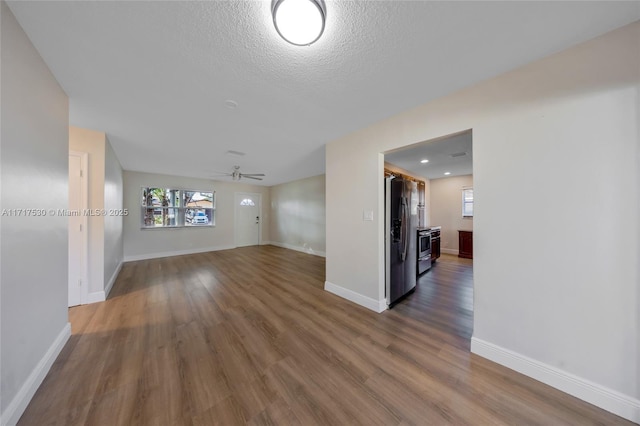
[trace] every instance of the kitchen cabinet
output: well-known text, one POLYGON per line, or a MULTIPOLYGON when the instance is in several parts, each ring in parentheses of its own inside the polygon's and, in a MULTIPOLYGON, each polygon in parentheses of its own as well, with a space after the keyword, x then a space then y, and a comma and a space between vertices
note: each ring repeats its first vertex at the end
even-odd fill
POLYGON ((432 262, 435 262, 441 255, 441 248, 440 237, 437 238, 432 240, 432 262))
POLYGON ((425 227, 425 211, 426 207, 425 200, 425 184, 422 180, 417 182, 418 196, 418 227, 425 227))
POLYGON ((431 227, 431 255, 432 263, 436 261, 440 257, 441 253, 441 226, 431 227))
POLYGON ((471 231, 459 230, 459 252, 458 257, 472 259, 473 257, 473 232, 471 231))

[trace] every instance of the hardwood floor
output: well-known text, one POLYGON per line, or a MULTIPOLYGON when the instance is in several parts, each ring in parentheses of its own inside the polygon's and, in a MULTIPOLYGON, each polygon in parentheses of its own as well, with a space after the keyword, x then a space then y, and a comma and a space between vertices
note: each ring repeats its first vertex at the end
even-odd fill
POLYGON ((469 353, 472 318, 471 263, 443 256, 436 267, 420 279, 416 293, 392 309, 379 315, 324 291, 324 259, 270 245, 127 263, 123 268, 107 302, 69 309, 73 334, 20 420, 20 425, 316 425, 463 425, 551 425, 632 424, 622 419, 533 380, 469 353))
POLYGON ((441 330, 454 336, 463 337, 459 344, 468 349, 473 330, 473 261, 444 253, 441 258, 435 263, 429 271, 419 276, 415 292, 393 308, 404 315, 418 320, 436 329, 441 330))

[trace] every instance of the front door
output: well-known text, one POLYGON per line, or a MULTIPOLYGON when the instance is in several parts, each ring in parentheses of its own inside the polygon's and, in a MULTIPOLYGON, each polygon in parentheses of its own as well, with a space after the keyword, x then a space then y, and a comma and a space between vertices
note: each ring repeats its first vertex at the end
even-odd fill
POLYGON ((260 245, 261 215, 261 195, 258 193, 235 193, 235 239, 237 247, 256 245, 260 245))

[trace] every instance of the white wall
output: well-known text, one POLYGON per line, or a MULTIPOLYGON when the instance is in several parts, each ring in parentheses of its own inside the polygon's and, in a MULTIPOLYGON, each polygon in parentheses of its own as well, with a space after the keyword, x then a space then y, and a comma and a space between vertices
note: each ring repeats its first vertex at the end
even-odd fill
POLYGON ((104 273, 103 277, 106 296, 108 294, 114 282, 121 267, 124 258, 123 233, 124 216, 119 214, 123 207, 123 171, 119 161, 108 139, 109 138, 105 138, 105 145, 104 208, 108 214, 104 217, 104 273))
POLYGON ((312 177, 270 187, 271 201, 270 240, 272 244, 312 254, 324 256, 326 240, 325 199, 325 175, 312 177))
POLYGON ((124 206, 129 212, 124 221, 124 253, 125 261, 132 260, 232 248, 235 247, 234 236, 234 192, 247 192, 260 193, 262 198, 262 218, 261 237, 264 242, 269 241, 269 188, 248 183, 219 181, 128 171, 124 171, 124 206), (141 229, 141 188, 146 186, 200 190, 212 190, 216 192, 216 218, 214 227, 159 229, 141 229))
POLYGON ((616 31, 449 96, 418 107, 328 144, 326 155, 327 197, 327 282, 351 293, 374 301, 384 298, 383 194, 379 177, 382 172, 381 152, 472 128, 474 139, 474 190, 476 198, 474 224, 474 350, 633 420, 640 421, 640 386, 637 379, 640 359, 639 282, 639 205, 638 102, 640 79, 640 22, 616 31), (373 209, 379 222, 362 222, 362 209, 373 209), (512 202, 517 193, 528 194, 524 204, 512 202), (496 352, 482 351, 484 343, 496 352))
POLYGON ((466 175, 444 178, 433 179, 430 181, 431 187, 430 207, 431 215, 431 226, 441 226, 441 247, 444 253, 458 254, 459 247, 458 230, 473 230, 473 218, 469 217, 462 217, 462 187, 473 187, 473 175, 466 175))
POLYGON ((68 246, 67 217, 49 213, 50 209, 68 209, 68 99, 4 2, 1 2, 1 137, 1 209, 43 209, 47 214, 43 216, 2 215, 0 229, 0 292, 1 347, 0 352, 0 394, 1 424, 15 424, 70 334, 67 318, 67 302, 68 246))

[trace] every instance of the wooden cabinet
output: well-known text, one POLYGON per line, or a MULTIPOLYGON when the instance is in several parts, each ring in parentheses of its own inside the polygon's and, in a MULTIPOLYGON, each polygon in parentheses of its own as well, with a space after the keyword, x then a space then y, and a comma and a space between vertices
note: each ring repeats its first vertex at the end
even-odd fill
POLYGON ((418 199, 418 227, 424 227, 426 219, 425 214, 425 183, 421 181, 417 181, 418 199))
POLYGON ((458 257, 473 259, 473 231, 467 231, 459 230, 459 253, 458 257))
POLYGON ((431 253, 432 262, 435 262, 441 255, 441 242, 439 234, 436 238, 432 238, 432 246, 431 244, 432 255, 431 253))

